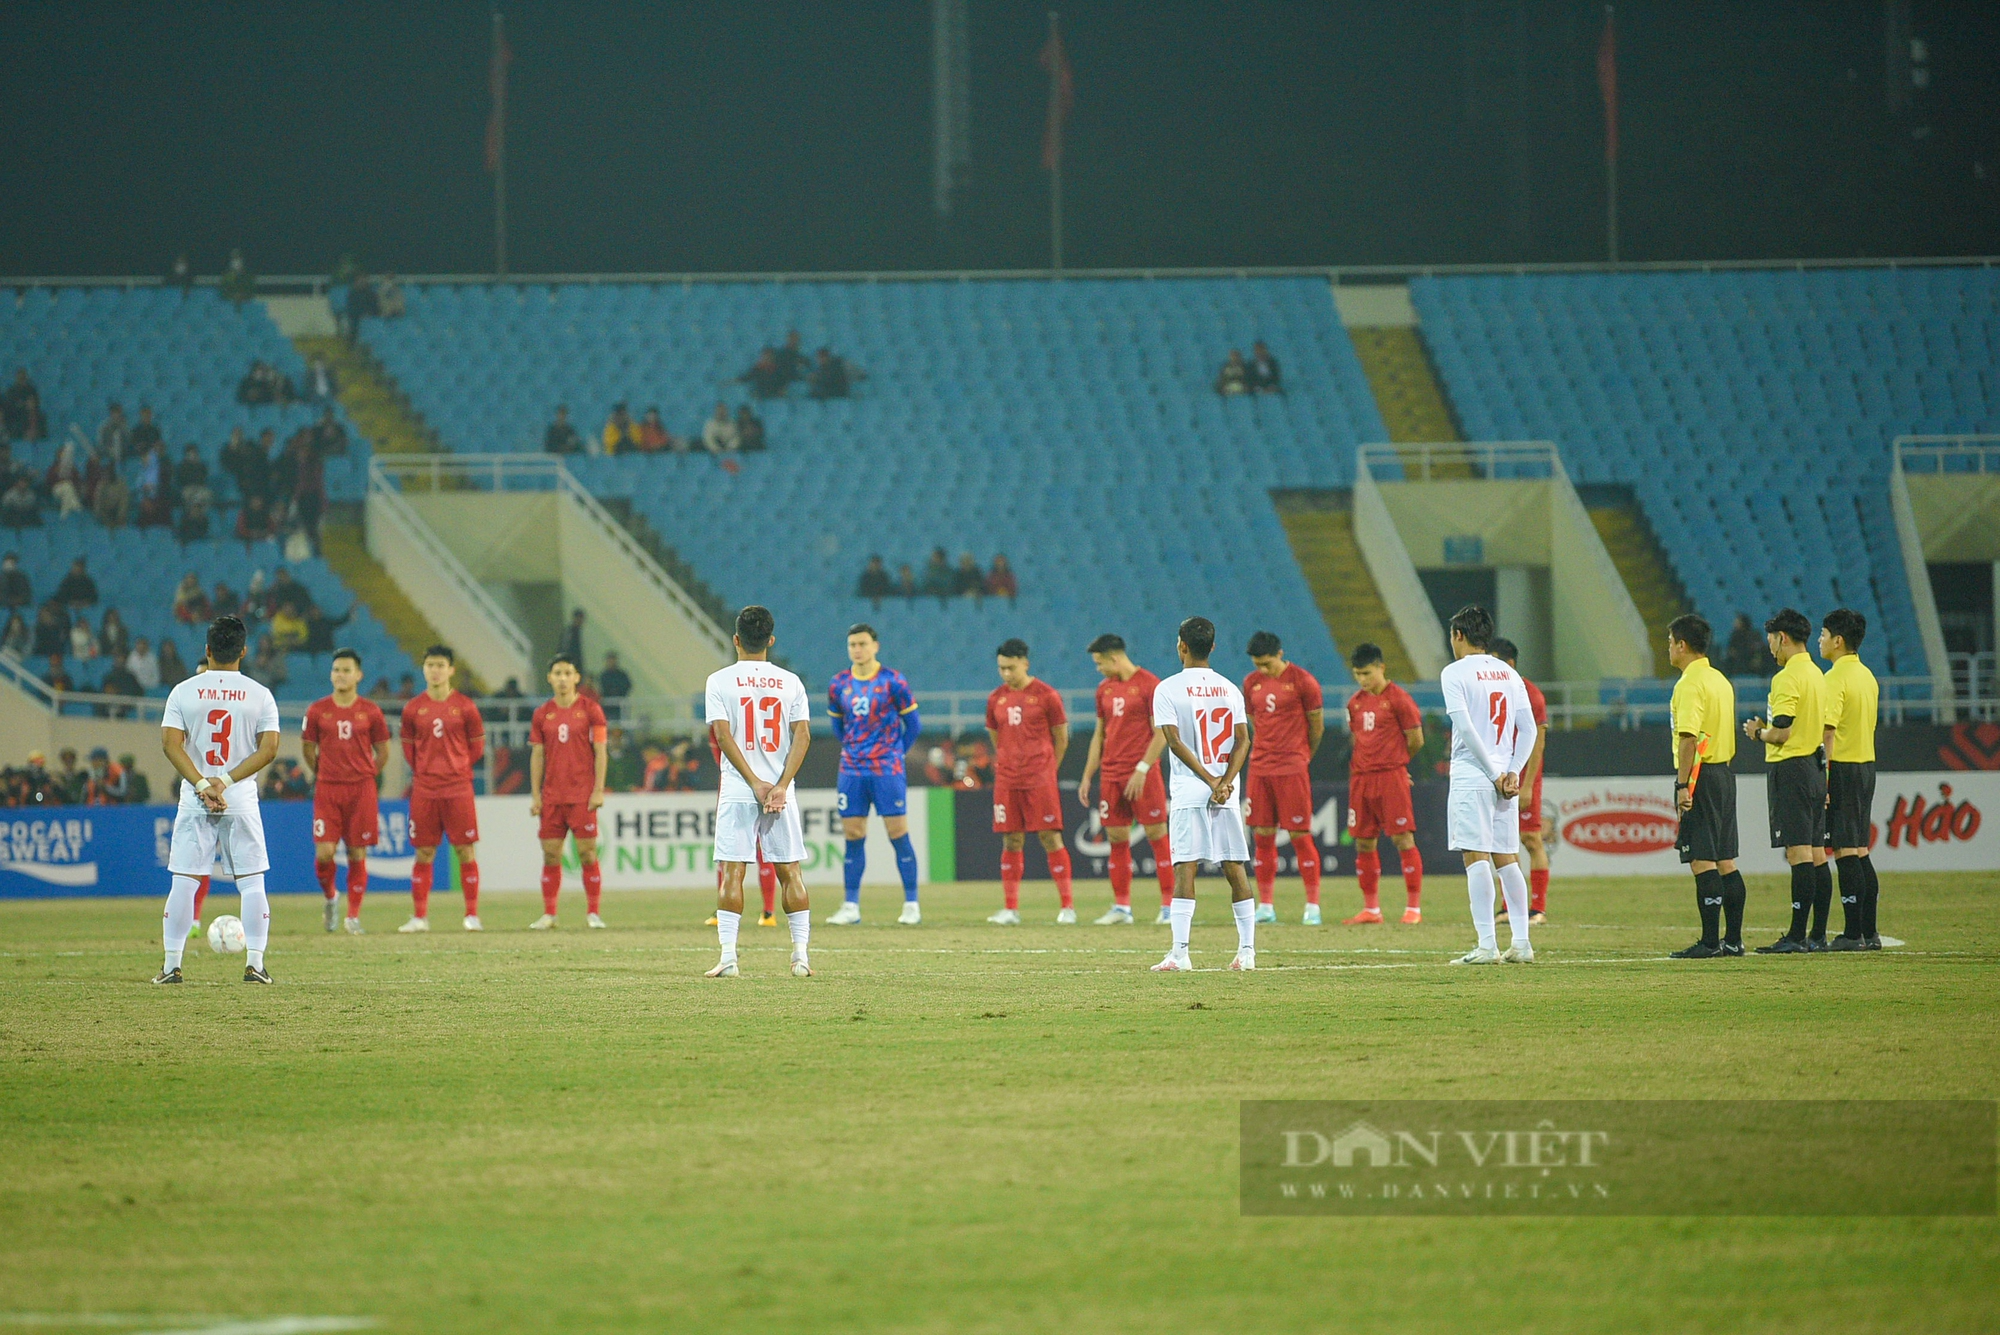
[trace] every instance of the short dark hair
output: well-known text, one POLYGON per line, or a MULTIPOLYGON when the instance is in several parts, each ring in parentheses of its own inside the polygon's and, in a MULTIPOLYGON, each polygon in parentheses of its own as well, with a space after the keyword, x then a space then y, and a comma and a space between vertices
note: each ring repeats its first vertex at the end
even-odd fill
POLYGON ((1767 634, 1776 633, 1785 635, 1796 643, 1805 644, 1811 633, 1810 622, 1802 612, 1791 608, 1782 608, 1765 623, 1764 629, 1767 634))
POLYGON ((568 664, 581 675, 582 669, 573 655, 565 651, 554 654, 549 661, 549 669, 551 670, 558 664, 568 664))
POLYGON ((247 631, 243 622, 235 615, 224 615, 212 619, 206 634, 206 651, 209 662, 216 666, 237 662, 243 657, 247 641, 247 631))
POLYGON ((1677 617, 1668 624, 1667 631, 1670 638, 1682 644, 1698 655, 1705 655, 1710 647, 1712 636, 1711 625, 1702 617, 1692 612, 1677 617))
POLYGON ((1857 652, 1865 636, 1867 625, 1866 616, 1850 608, 1838 608, 1828 614, 1822 621, 1822 628, 1841 639, 1850 653, 1857 652))
POLYGON ((1505 638, 1496 637, 1490 643, 1489 652, 1495 657, 1512 665, 1518 660, 1518 648, 1512 641, 1505 638))
POLYGON ((880 636, 871 624, 863 622, 851 624, 847 631, 847 636, 851 637, 858 634, 865 635, 879 643, 880 636))
POLYGON ((1252 659, 1277 654, 1282 650, 1282 644, 1278 636, 1272 632, 1261 630, 1252 635, 1247 646, 1247 653, 1252 659))
POLYGON ((1128 645, 1121 635, 1107 632, 1099 635, 1089 643, 1088 652, 1093 655, 1125 651, 1128 645))
POLYGON ((1018 637, 1010 637, 999 645, 996 651, 996 656, 1001 657, 1027 659, 1031 657, 1029 647, 1025 641, 1018 637))
POLYGON ((1385 656, 1381 646, 1372 642, 1362 642, 1354 649, 1349 660, 1351 668, 1358 670, 1379 663, 1385 662, 1385 656))
POLYGON ((1207 618, 1196 616, 1185 619, 1178 628, 1178 638, 1193 657, 1204 660, 1208 659, 1212 653, 1216 636, 1215 626, 1207 618))
POLYGON ((455 653, 450 646, 443 644, 433 644, 424 651, 423 660, 427 661, 434 657, 442 658, 449 664, 455 665, 455 653))
POLYGON ((358 671, 364 668, 362 656, 357 650, 351 647, 341 647, 335 650, 330 661, 337 662, 343 658, 352 659, 358 671))
POLYGON ((1487 610, 1475 604, 1467 604, 1451 617, 1448 628, 1459 635, 1476 650, 1487 650, 1493 635, 1493 619, 1487 610))
POLYGON ((769 609, 760 605, 750 605, 741 610, 736 619, 735 635, 746 652, 758 652, 767 648, 773 639, 775 627, 775 617, 769 609))

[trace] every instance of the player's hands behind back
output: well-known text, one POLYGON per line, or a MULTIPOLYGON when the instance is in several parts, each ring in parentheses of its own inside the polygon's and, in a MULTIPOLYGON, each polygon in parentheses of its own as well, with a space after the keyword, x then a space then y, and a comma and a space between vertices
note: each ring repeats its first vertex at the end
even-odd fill
POLYGON ((1504 773, 1495 780, 1496 791, 1503 800, 1511 800, 1519 794, 1520 788, 1520 775, 1512 773, 1504 773))
POLYGON ((1231 801, 1234 790, 1234 783, 1218 780, 1211 783, 1211 803, 1216 806, 1225 806, 1231 801))

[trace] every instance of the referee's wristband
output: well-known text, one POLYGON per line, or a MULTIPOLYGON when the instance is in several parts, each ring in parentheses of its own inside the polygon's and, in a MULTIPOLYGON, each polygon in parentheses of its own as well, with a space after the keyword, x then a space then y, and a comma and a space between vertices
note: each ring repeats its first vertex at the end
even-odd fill
POLYGON ((1691 787, 1690 783, 1686 781, 1677 781, 1674 786, 1676 791, 1686 789, 1691 787))

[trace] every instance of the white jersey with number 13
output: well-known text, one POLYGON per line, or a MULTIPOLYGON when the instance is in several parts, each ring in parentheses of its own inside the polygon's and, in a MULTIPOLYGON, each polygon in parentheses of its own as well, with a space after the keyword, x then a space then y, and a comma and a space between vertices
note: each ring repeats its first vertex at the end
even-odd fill
MULTIPOLYGON (((711 725, 725 720, 751 771, 766 783, 776 783, 788 763, 792 742, 792 724, 810 719, 810 703, 803 680, 787 669, 767 662, 748 660, 718 670, 707 679, 704 720, 711 725)), ((721 760, 720 803, 755 802, 756 796, 725 754, 721 760)))

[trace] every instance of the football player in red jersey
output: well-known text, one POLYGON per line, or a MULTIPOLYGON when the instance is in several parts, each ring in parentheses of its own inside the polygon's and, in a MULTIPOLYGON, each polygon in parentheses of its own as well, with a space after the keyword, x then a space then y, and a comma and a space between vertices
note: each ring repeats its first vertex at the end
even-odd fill
POLYGON ((985 724, 996 753, 993 830, 1002 834, 1001 874, 1005 906, 987 919, 999 925, 1019 925, 1019 894, 1025 866, 1025 834, 1030 830, 1037 832, 1060 897, 1059 924, 1075 924, 1070 858, 1064 842, 1057 774, 1069 740, 1067 719, 1060 693, 1029 674, 1029 647, 1020 638, 1009 638, 995 651, 1002 684, 989 695, 985 724))
POLYGON ((1258 891, 1257 922, 1275 922, 1274 889, 1277 867, 1276 830, 1282 826, 1289 834, 1307 901, 1301 921, 1306 925, 1319 925, 1321 860, 1310 831, 1314 810, 1308 766, 1325 733, 1321 684, 1306 671, 1285 659, 1278 636, 1261 630, 1251 637, 1247 651, 1256 667, 1243 681, 1247 720, 1254 731, 1246 787, 1253 847, 1253 865, 1258 891))
POLYGON ((1356 848, 1356 871, 1364 906, 1345 925, 1380 924, 1383 920, 1379 903, 1380 862, 1378 837, 1387 833, 1399 855, 1407 899, 1403 923, 1421 923, 1422 859, 1416 844, 1409 764, 1424 744, 1421 715, 1411 695, 1388 679, 1383 651, 1373 643, 1361 643, 1349 658, 1357 688, 1347 704, 1351 740, 1348 827, 1356 848))
POLYGON ((1096 692, 1096 722, 1079 784, 1079 795, 1085 806, 1096 808, 1110 844, 1108 873, 1115 901, 1111 909, 1096 921, 1097 925, 1131 924, 1132 851, 1130 841, 1134 819, 1143 826, 1155 862, 1162 903, 1157 923, 1167 923, 1175 883, 1168 838, 1166 788, 1161 772, 1145 759, 1152 737, 1152 696, 1161 679, 1131 661, 1123 637, 1109 633, 1098 636, 1088 648, 1093 662, 1104 678, 1096 692), (1101 787, 1093 787, 1092 778, 1101 772, 1101 787))
POLYGON ((436 644, 426 651, 422 666, 427 689, 406 702, 401 719, 401 746, 412 775, 409 803, 415 858, 412 874, 413 916, 398 932, 428 932, 428 904, 439 841, 450 842, 459 865, 465 903, 464 928, 469 931, 483 930, 477 911, 479 870, 476 858, 478 834, 472 767, 484 756, 484 724, 472 700, 451 687, 456 658, 450 647, 436 644))
POLYGON ((340 844, 346 845, 348 868, 346 932, 363 935, 359 914, 367 883, 367 851, 378 842, 378 781, 389 754, 389 728, 380 706, 358 693, 364 670, 360 654, 352 648, 339 648, 332 657, 330 676, 333 693, 308 707, 302 730, 303 759, 314 778, 314 835, 316 875, 325 900, 324 930, 332 933, 339 925, 335 853, 340 844))
POLYGON ((600 703, 577 692, 583 677, 572 655, 559 652, 553 659, 547 676, 554 697, 537 708, 531 721, 530 814, 539 818, 539 837, 543 855, 541 884, 544 912, 530 930, 554 928, 562 874, 561 858, 566 838, 574 836, 585 891, 588 928, 603 929, 606 925, 600 914, 602 882, 597 846, 599 809, 603 806, 608 755, 608 722, 600 703))
MULTIPOLYGON (((1522 674, 1522 682, 1528 695, 1534 720, 1538 728, 1536 742, 1522 774, 1518 817, 1521 847, 1529 866, 1530 900, 1529 922, 1536 925, 1545 922, 1547 893, 1550 877, 1550 862, 1543 836, 1542 807, 1542 781, 1547 729, 1546 696, 1522 674)), ((1495 638, 1490 652, 1518 671, 1516 646, 1510 640, 1495 638)), ((1495 916, 1506 917, 1506 909, 1503 901, 1495 916)))

